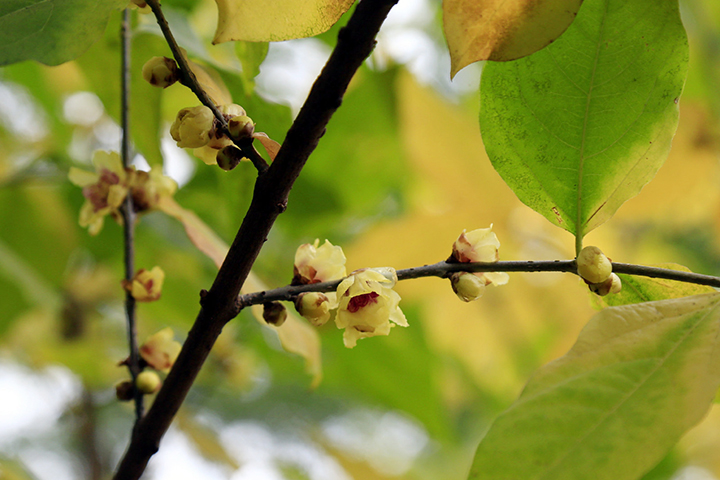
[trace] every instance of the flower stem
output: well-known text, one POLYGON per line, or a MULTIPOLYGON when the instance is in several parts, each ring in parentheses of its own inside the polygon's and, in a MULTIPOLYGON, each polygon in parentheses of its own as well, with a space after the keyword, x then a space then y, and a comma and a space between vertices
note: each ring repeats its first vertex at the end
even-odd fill
MULTIPOLYGON (((130 71, 131 43, 130 10, 124 9, 121 25, 121 127, 122 131, 121 148, 121 157, 124 168, 128 168, 131 160, 129 121, 130 105, 130 71)), ((125 281, 131 281, 134 275, 134 239, 135 217, 132 194, 128 191, 122 209, 123 222, 125 281)), ((136 302, 130 292, 126 292, 125 307, 129 353, 129 357, 127 363, 134 386, 137 376, 140 372, 139 361, 139 353, 137 339, 136 312, 136 302)), ((136 419, 135 424, 136 426, 144 414, 143 393, 134 387, 134 397, 136 419)))

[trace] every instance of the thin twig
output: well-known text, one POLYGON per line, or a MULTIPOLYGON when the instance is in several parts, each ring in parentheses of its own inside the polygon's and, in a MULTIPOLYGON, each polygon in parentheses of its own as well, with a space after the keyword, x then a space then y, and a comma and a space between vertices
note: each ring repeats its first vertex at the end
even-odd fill
POLYGON ((242 151, 244 156, 250 160, 261 175, 266 172, 269 166, 252 144, 252 139, 236 139, 230 134, 227 121, 214 102, 199 83, 184 54, 173 36, 158 0, 146 0, 156 18, 158 24, 179 68, 180 74, 180 83, 191 89, 203 105, 210 108, 222 132, 242 151))
MULTIPOLYGON (((129 122, 130 98, 130 66, 131 48, 130 9, 125 9, 121 24, 121 126, 122 130, 121 149, 121 157, 124 168, 129 168, 131 157, 129 122)), ((136 420, 136 426, 144 414, 143 395, 138 389, 134 387, 137 376, 140 372, 139 361, 139 353, 137 341, 136 310, 136 302, 131 293, 126 291, 125 306, 129 352, 129 357, 127 363, 133 383, 136 420)), ((132 196, 129 192, 125 199, 122 210, 123 220, 125 280, 130 282, 134 275, 134 241, 135 215, 132 196)))
MULTIPOLYGON (((577 274, 576 264, 574 260, 563 261, 555 260, 553 261, 508 261, 492 263, 456 263, 440 262, 435 264, 397 270, 398 281, 425 277, 435 277, 446 278, 455 272, 560 272, 577 274)), ((330 292, 335 291, 342 280, 336 280, 322 283, 294 286, 286 286, 270 290, 251 293, 239 296, 237 302, 237 312, 248 306, 275 301, 292 301, 301 293, 313 291, 318 292, 330 292)), ((618 273, 666 279, 715 287, 720 289, 720 278, 712 276, 663 268, 621 263, 613 263, 613 272, 618 273)))
MULTIPOLYGON (((157 452, 160 441, 170 425, 225 324, 234 318, 237 297, 276 219, 286 208, 290 191, 305 164, 321 138, 330 119, 339 106, 352 77, 373 49, 377 32, 396 0, 362 0, 357 6, 347 24, 340 32, 336 46, 289 131, 276 157, 264 175, 258 175, 251 204, 213 284, 201 300, 202 307, 177 359, 148 412, 137 425, 127 450, 119 465, 114 478, 118 480, 137 480, 143 473, 151 456, 157 452)), ((149 4, 158 10, 156 0, 148 0, 149 4)))

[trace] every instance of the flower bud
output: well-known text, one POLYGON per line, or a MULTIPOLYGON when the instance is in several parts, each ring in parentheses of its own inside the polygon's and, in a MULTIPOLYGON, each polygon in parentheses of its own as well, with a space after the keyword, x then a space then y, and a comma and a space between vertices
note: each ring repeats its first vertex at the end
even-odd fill
POLYGON ((299 314, 308 320, 315 326, 322 326, 330 319, 330 305, 328 297, 324 293, 318 292, 306 292, 300 294, 295 301, 295 307, 299 314))
POLYGON ((233 145, 229 145, 221 149, 218 153, 216 157, 218 166, 226 171, 230 171, 236 167, 244 157, 240 149, 233 145))
POLYGON ((155 372, 151 371, 145 370, 146 371, 140 372, 136 378, 136 383, 137 389, 141 392, 145 394, 149 394, 154 393, 160 389, 162 383, 159 377, 155 372))
POLYGON ((116 394, 116 398, 120 401, 129 401, 133 399, 134 393, 134 388, 132 382, 128 380, 123 381, 119 382, 115 385, 116 394))
POLYGON ((332 245, 327 239, 322 246, 319 246, 319 238, 312 244, 302 244, 296 251, 294 263, 294 273, 292 285, 300 285, 324 282, 339 279, 346 276, 346 272, 345 263, 346 259, 341 247, 332 245))
POLYGON ((167 57, 153 57, 145 63, 142 69, 143 78, 152 85, 162 88, 166 88, 178 81, 180 77, 178 67, 175 61, 167 57))
POLYGON ((594 284, 588 284, 590 290, 594 293, 600 296, 605 296, 611 293, 615 294, 620 292, 622 288, 622 284, 621 280, 615 273, 611 273, 611 275, 603 282, 598 283, 594 284))
POLYGON ((170 132, 173 139, 176 140, 178 147, 185 148, 198 148, 207 144, 210 139, 210 132, 213 126, 214 118, 212 111, 206 105, 181 109, 171 127, 170 132))
POLYGON ((218 106, 219 111, 228 119, 238 116, 242 116, 246 115, 246 112, 242 106, 235 104, 228 104, 226 105, 222 105, 218 106))
POLYGON ((471 273, 463 272, 455 272, 450 278, 453 290, 460 299, 466 302, 477 300, 483 295, 485 288, 485 283, 483 279, 471 273))
POLYGON ((163 270, 158 266, 150 270, 140 269, 130 281, 123 280, 122 284, 125 289, 130 292, 134 299, 139 302, 149 302, 158 300, 160 298, 165 275, 163 270))
POLYGON ((245 115, 239 115, 231 118, 228 122, 228 131, 233 138, 238 139, 252 137, 255 126, 251 118, 245 115))
POLYGON ((598 247, 592 246, 587 246, 581 250, 577 257, 577 270, 579 275, 590 284, 597 284, 605 282, 610 276, 612 272, 612 265, 610 261, 598 247))
POLYGON ((141 356, 149 366, 157 370, 167 372, 173 365, 179 354, 182 347, 180 343, 174 340, 173 330, 169 327, 167 327, 150 336, 138 350, 141 356))
POLYGON ((269 324, 279 327, 286 321, 287 317, 287 312, 285 307, 279 302, 267 302, 263 304, 263 319, 269 324))

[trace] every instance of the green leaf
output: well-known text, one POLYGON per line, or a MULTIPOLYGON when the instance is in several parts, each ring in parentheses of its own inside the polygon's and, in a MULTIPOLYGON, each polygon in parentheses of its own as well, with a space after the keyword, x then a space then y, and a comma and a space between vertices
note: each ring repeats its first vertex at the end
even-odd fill
POLYGON ((464 67, 480 60, 504 61, 517 59, 533 53, 547 46, 563 33, 575 18, 583 0, 521 0, 514 2, 507 2, 503 0, 444 0, 443 5, 443 27, 451 58, 451 78, 464 67))
POLYGON ((687 71, 688 47, 676 1, 636 0, 586 0, 575 21, 556 42, 535 54, 513 62, 487 64, 482 75, 480 123, 486 149, 495 168, 523 202, 557 225, 576 235, 579 241, 587 233, 610 218, 625 201, 634 196, 654 175, 666 158, 678 121, 678 101, 687 71))
POLYGON ((0 66, 31 59, 50 65, 58 65, 79 56, 101 37, 111 13, 127 4, 127 0, 4 0, 0 5, 0 66))
POLYGON ((249 96, 253 91, 255 84, 254 79, 260 72, 260 66, 265 59, 269 49, 269 44, 266 42, 236 42, 235 47, 236 54, 242 65, 242 71, 241 78, 243 82, 243 87, 249 96))
POLYGON ((353 4, 355 0, 278 0, 271 2, 264 0, 216 0, 219 12, 218 25, 213 44, 236 40, 259 42, 276 41, 308 37, 324 32, 332 26, 353 4))
POLYGON ((565 356, 545 366, 533 376, 517 401, 497 418, 478 448, 469 479, 563 479, 624 480, 636 479, 660 461, 684 432, 701 420, 708 410, 720 382, 720 293, 604 309, 593 317, 581 333, 576 344, 565 356))

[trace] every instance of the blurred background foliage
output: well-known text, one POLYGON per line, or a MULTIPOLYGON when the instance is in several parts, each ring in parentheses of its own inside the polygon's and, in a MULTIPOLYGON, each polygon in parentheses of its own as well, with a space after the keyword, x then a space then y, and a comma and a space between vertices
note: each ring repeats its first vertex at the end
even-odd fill
MULTIPOLYGON (((397 287, 411 327, 344 349, 340 332, 331 323, 321 328, 324 381, 313 390, 300 358, 283 351, 274 332, 261 326, 246 311, 227 327, 145 478, 322 479, 462 479, 466 476, 476 444, 494 416, 516 397, 529 376, 541 365, 565 353, 593 312, 588 290, 571 274, 513 274, 507 287, 490 289, 480 301, 466 305, 457 300, 446 280, 425 279, 403 282, 397 287)), ((117 363, 127 356, 120 282, 122 275, 121 227, 111 221, 93 238, 76 223, 83 195, 66 180, 70 166, 88 167, 93 150, 119 148, 119 13, 112 17, 104 38, 76 60, 54 68, 27 61, 0 69, 0 460, 0 479, 108 479, 128 440, 133 417, 131 405, 116 402, 113 385, 127 376, 117 363)), ((282 286, 291 280, 293 254, 299 244, 325 238, 345 248, 349 270, 371 266, 409 267, 444 260, 460 231, 493 225, 502 243, 501 259, 564 259, 573 257, 573 238, 521 204, 489 165, 477 125, 479 65, 470 66, 449 83, 449 60, 440 29, 439 1, 402 0, 380 34, 377 49, 352 82, 348 94, 292 192, 288 209, 279 219, 254 269, 269 286, 282 286)), ((681 107, 680 126, 669 158, 653 182, 587 239, 618 261, 649 264, 675 262, 705 274, 720 275, 720 95, 720 4, 712 0, 687 0, 680 2, 691 45, 691 68, 681 107)), ((335 40, 340 23, 318 38, 272 44, 256 79, 252 66, 258 48, 228 44, 210 46, 217 8, 208 0, 167 0, 162 4, 181 45, 216 78, 221 78, 233 97, 271 138, 281 141, 335 40)), ((175 199, 198 215, 229 243, 249 203, 255 174, 248 163, 227 174, 174 147, 167 130, 179 108, 199 104, 181 85, 160 92, 142 81, 138 70, 150 56, 170 54, 151 17, 133 13, 132 132, 138 169, 160 164, 181 185, 175 199)), ((139 306, 140 339, 169 325, 181 341, 198 311, 198 292, 211 284, 217 268, 191 245, 179 223, 159 212, 142 217, 137 230, 137 265, 147 269, 159 264, 167 274, 162 301, 139 306)), ((646 479, 720 478, 720 409, 715 408, 646 479)))

